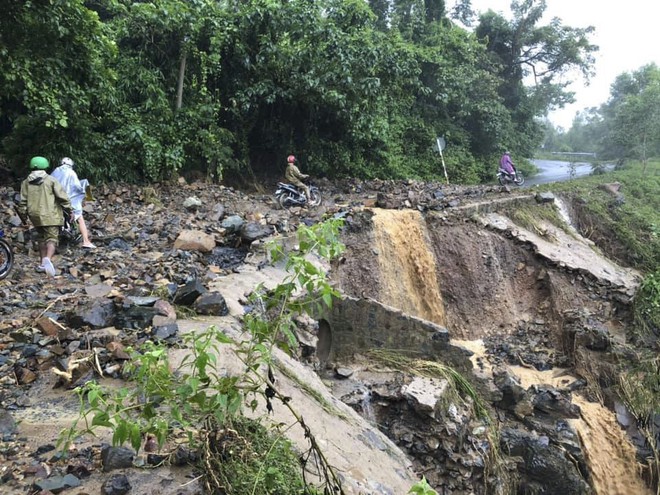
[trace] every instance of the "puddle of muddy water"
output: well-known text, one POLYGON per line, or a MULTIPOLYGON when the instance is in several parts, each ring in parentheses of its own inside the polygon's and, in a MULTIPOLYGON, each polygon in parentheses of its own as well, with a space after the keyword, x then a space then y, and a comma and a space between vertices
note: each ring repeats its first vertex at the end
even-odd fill
MULTIPOLYGON (((70 428, 79 415, 80 409, 79 399, 74 391, 61 388, 54 388, 56 381, 55 376, 45 374, 39 381, 35 383, 29 393, 30 401, 27 407, 21 408, 11 412, 18 425, 19 436, 26 439, 28 448, 35 448, 47 444, 56 444, 60 433, 64 429, 70 428)), ((100 379, 99 384, 107 389, 117 388, 126 385, 124 381, 111 379, 100 379)), ((99 429, 99 438, 94 439, 95 444, 102 440, 109 441, 111 437, 109 430, 99 429)))

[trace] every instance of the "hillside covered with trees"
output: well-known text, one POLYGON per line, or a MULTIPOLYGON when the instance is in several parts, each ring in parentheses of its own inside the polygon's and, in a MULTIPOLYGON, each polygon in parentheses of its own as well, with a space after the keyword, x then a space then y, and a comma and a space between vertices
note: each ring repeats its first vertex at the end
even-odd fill
POLYGON ((52 160, 72 155, 85 175, 97 180, 155 181, 193 170, 216 180, 233 173, 248 177, 281 174, 285 155, 295 151, 309 173, 330 176, 431 178, 439 174, 435 138, 443 135, 447 142, 446 163, 453 182, 477 182, 490 178, 494 161, 506 146, 520 156, 531 156, 544 137, 542 117, 550 110, 573 100, 562 75, 577 70, 589 77, 596 48, 588 39, 593 29, 564 26, 558 18, 542 25, 546 0, 514 0, 511 21, 489 10, 476 19, 468 0, 462 0, 449 12, 445 0, 87 0, 0 0, 0 151, 9 167, 21 175, 30 156, 41 153, 52 160))

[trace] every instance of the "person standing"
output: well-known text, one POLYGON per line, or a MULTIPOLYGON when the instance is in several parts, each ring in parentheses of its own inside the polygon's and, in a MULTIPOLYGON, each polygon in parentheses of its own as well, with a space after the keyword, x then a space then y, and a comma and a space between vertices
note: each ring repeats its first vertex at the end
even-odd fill
POLYGON ((297 161, 294 155, 289 155, 287 159, 287 165, 285 173, 285 179, 292 184, 302 189, 305 193, 307 201, 310 201, 311 197, 309 188, 306 184, 302 182, 303 179, 307 179, 310 176, 306 174, 302 174, 296 165, 297 161))
POLYGON ((18 213, 24 224, 29 220, 35 227, 41 258, 41 264, 37 267, 37 271, 47 273, 50 277, 55 276, 55 270, 52 260, 58 244, 60 228, 63 224, 63 214, 72 215, 72 206, 67 194, 58 181, 48 175, 46 171, 49 166, 48 160, 40 156, 34 156, 30 162, 31 172, 21 185, 20 199, 18 207, 18 213))
POLYGON ((506 150, 500 160, 500 169, 504 170, 508 174, 513 178, 515 178, 516 171, 514 165, 510 156, 510 152, 506 150))
POLYGON ((55 169, 51 174, 61 185, 69 196, 73 209, 74 215, 74 219, 78 224, 79 230, 82 237, 82 247, 88 249, 94 249, 97 247, 89 240, 89 233, 83 215, 82 204, 85 197, 88 181, 84 179, 80 181, 74 169, 75 163, 70 157, 63 157, 60 162, 60 166, 55 169))

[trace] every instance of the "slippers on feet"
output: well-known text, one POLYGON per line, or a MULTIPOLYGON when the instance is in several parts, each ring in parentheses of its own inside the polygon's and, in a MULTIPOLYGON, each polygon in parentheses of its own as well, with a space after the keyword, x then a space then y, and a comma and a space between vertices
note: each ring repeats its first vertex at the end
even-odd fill
POLYGON ((85 249, 96 249, 97 247, 93 244, 89 243, 91 244, 84 244, 81 246, 85 249))
POLYGON ((54 266, 49 258, 45 258, 42 260, 42 264, 44 268, 45 273, 51 277, 54 277, 56 273, 54 266))

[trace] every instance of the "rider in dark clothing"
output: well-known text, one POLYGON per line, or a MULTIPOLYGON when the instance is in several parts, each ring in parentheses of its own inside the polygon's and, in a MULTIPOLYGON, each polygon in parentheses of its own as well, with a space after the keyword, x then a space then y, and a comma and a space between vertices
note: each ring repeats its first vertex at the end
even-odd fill
POLYGON ((287 165, 285 173, 285 179, 292 184, 296 186, 304 191, 307 199, 309 201, 311 197, 309 187, 301 180, 306 179, 310 176, 306 174, 302 174, 298 168, 295 164, 297 160, 294 155, 290 155, 287 159, 287 165))

